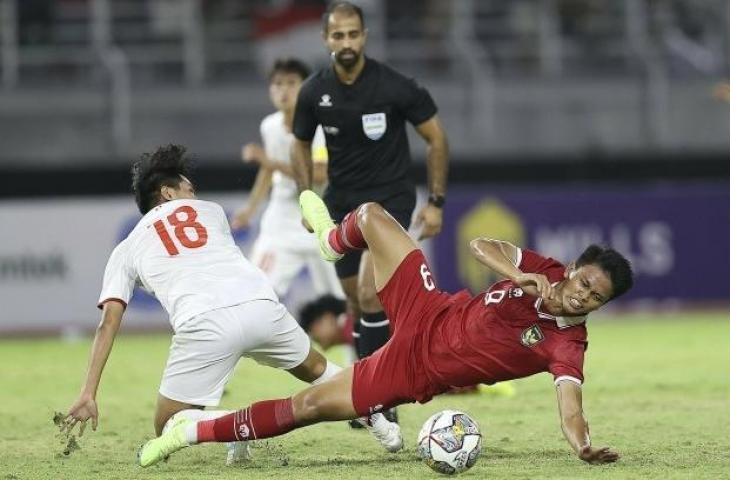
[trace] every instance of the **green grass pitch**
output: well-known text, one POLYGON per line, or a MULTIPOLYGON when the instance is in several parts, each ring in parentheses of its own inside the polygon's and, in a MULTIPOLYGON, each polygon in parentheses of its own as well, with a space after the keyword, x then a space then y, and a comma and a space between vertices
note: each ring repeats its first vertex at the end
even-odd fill
MULTIPOLYGON (((66 410, 80 388, 89 349, 89 340, 72 343, 55 340, 0 340, 0 480, 51 479, 112 479, 355 478, 419 479, 440 477, 417 460, 414 443, 420 426, 433 412, 447 408, 465 410, 479 422, 485 439, 482 457, 462 478, 559 479, 687 478, 730 479, 730 314, 677 314, 655 316, 625 316, 618 320, 594 319, 589 327, 590 344, 587 355, 584 401, 594 444, 614 446, 623 456, 617 464, 597 467, 585 465, 574 456, 561 436, 551 378, 546 374, 516 382, 517 397, 498 398, 482 394, 441 397, 424 406, 408 405, 400 409, 407 449, 399 454, 386 454, 364 431, 352 431, 342 422, 312 426, 255 446, 253 462, 244 467, 224 467, 224 446, 206 445, 180 451, 166 464, 144 470, 135 465, 135 448, 150 436, 157 386, 167 353, 168 335, 123 335, 118 338, 103 379, 99 395, 100 425, 95 433, 89 428, 80 442, 82 448, 65 458, 51 421, 54 410, 66 410)), ((255 400, 290 395, 304 386, 286 374, 245 361, 240 364, 221 406, 228 408, 242 407, 255 400)))

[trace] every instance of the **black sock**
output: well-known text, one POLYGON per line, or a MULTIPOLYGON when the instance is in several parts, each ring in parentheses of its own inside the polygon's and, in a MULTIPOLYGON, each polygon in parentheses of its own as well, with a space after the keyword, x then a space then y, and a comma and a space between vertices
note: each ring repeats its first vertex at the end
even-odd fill
POLYGON ((364 313, 361 318, 359 332, 359 338, 356 344, 357 352, 359 358, 363 358, 368 356, 385 344, 389 338, 389 321, 385 313, 383 311, 375 313, 364 313))

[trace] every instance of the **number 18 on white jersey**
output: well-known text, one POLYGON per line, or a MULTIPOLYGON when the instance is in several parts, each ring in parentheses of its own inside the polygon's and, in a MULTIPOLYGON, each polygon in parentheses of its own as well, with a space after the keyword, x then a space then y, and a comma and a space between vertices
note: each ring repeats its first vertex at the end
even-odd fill
POLYGON ((150 210, 138 223, 129 235, 114 249, 107 263, 99 305, 111 300, 121 301, 125 306, 129 301, 137 282, 157 298, 168 313, 174 330, 190 318, 205 312, 258 299, 278 300, 265 275, 245 258, 233 239, 227 218, 222 208, 215 203, 194 199, 182 199, 166 202, 150 210))

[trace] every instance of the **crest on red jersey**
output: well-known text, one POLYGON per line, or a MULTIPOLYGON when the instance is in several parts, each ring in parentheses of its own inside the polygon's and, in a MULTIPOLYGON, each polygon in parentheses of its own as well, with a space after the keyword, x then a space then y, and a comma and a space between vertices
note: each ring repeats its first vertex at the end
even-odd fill
POLYGON ((521 338, 521 343, 527 347, 531 347, 544 340, 544 336, 541 330, 538 325, 534 325, 522 331, 521 338))

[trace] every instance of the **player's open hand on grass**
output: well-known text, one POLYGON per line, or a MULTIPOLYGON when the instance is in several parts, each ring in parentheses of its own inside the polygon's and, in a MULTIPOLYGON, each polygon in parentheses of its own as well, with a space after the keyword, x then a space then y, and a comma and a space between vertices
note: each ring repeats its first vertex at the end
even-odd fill
POLYGON ((613 451, 608 447, 604 447, 598 448, 590 446, 584 446, 578 453, 580 459, 590 464, 603 464, 616 462, 619 458, 618 453, 613 451))
POLYGON ((554 289, 545 275, 533 273, 523 273, 515 278, 515 283, 524 289, 528 294, 542 297, 545 301, 553 298, 554 289))
POLYGON ((71 434, 76 424, 80 424, 78 436, 81 437, 86 427, 87 422, 90 418, 92 422, 92 430, 96 431, 98 423, 98 411, 96 401, 89 395, 81 395, 74 404, 70 407, 69 411, 60 427, 61 432, 67 435, 71 434))
POLYGON ((416 217, 415 224, 416 227, 422 227, 422 229, 418 239, 421 240, 425 238, 430 238, 440 233, 442 227, 443 215, 442 209, 429 204, 426 204, 418 213, 416 217))

